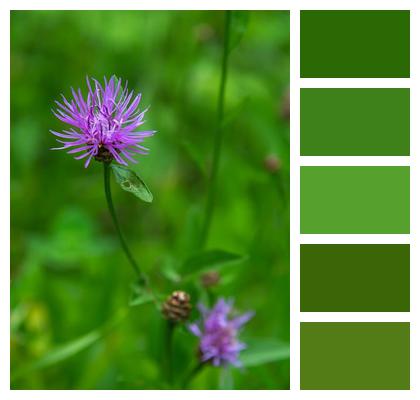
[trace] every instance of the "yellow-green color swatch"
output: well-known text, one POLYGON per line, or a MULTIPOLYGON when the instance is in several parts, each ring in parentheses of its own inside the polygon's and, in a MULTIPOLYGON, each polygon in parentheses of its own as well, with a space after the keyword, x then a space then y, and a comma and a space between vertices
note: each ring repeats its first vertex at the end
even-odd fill
POLYGON ((301 234, 410 234, 410 172, 409 167, 403 166, 359 166, 309 167, 301 167, 300 202, 301 234))
POLYGON ((329 322, 309 323, 301 323, 300 352, 300 388, 306 390, 406 390, 410 388, 410 327, 408 322, 329 322))

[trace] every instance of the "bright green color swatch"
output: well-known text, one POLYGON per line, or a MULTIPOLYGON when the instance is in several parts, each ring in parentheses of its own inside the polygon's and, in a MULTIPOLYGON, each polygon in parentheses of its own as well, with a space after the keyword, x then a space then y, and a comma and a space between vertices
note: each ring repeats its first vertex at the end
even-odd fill
POLYGON ((305 88, 300 91, 300 132, 300 151, 302 156, 410 156, 410 90, 406 88, 377 88, 373 89, 359 88, 333 89, 305 88))
POLYGON ((410 312, 410 246, 406 244, 301 244, 300 249, 300 307, 302 312, 410 312))
POLYGON ((321 167, 301 167, 300 202, 301 234, 408 234, 410 230, 410 176, 409 167, 402 166, 392 167, 385 166, 365 167, 321 167))
POLYGON ((356 322, 347 322, 321 323, 301 323, 300 352, 300 388, 306 390, 408 390, 410 386, 410 328, 409 323, 383 322, 374 323, 356 322))
POLYGON ((313 10, 300 12, 300 46, 301 78, 404 78, 410 76, 410 12, 402 10, 313 10))

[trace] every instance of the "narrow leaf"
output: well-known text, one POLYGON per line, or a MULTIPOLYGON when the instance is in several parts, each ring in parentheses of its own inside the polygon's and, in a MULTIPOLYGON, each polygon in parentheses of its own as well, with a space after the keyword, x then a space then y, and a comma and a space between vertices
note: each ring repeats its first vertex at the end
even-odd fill
POLYGON ((153 294, 140 283, 136 281, 131 287, 131 294, 129 302, 129 306, 137 306, 145 304, 150 302, 154 300, 153 294))
POLYGON ((248 346, 241 354, 240 358, 242 363, 246 367, 250 367, 283 360, 290 358, 290 349, 289 344, 279 341, 275 339, 265 339, 261 340, 249 341, 247 342, 248 346))
POLYGON ((55 349, 49 352, 43 357, 30 364, 19 369, 11 379, 14 379, 27 373, 53 365, 63 361, 75 355, 88 348, 96 342, 103 336, 103 332, 99 330, 95 330, 75 340, 58 347, 55 349))
POLYGON ((247 256, 240 255, 222 250, 208 250, 210 251, 205 251, 198 254, 194 255, 185 261, 182 267, 182 270, 185 274, 183 278, 185 280, 193 278, 199 274, 209 271, 219 271, 224 268, 231 265, 245 260, 247 256))
POLYGON ((144 293, 135 295, 132 296, 129 302, 129 306, 137 306, 145 304, 153 301, 154 299, 153 295, 151 293, 145 292, 144 293))
POLYGON ((153 195, 143 180, 133 171, 127 168, 120 165, 114 164, 110 164, 117 182, 121 187, 124 190, 133 194, 140 199, 144 201, 149 203, 153 201, 153 195))
POLYGON ((107 335, 110 331, 113 328, 123 320, 127 314, 126 310, 120 310, 115 316, 102 327, 94 330, 76 339, 59 346, 49 352, 42 357, 29 364, 18 369, 12 377, 12 380, 28 373, 60 363, 74 356, 87 349, 107 335))
POLYGON ((222 250, 209 250, 194 255, 185 261, 183 265, 183 269, 189 271, 199 271, 219 266, 241 261, 245 258, 244 256, 222 250))
POLYGON ((169 266, 166 266, 161 269, 161 273, 165 278, 174 283, 179 283, 182 279, 178 272, 171 266, 167 265, 169 266))

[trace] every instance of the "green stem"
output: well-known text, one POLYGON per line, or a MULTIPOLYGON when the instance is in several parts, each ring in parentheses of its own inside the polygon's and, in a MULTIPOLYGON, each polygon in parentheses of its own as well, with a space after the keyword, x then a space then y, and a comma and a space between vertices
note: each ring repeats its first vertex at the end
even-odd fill
POLYGON ((192 369, 183 381, 181 387, 181 389, 187 389, 191 381, 202 369, 206 364, 200 362, 192 369))
POLYGON ((167 321, 165 340, 164 362, 165 366, 166 379, 169 385, 172 385, 173 381, 173 357, 172 350, 173 336, 175 328, 175 324, 171 321, 167 321))
POLYGON ((206 288, 206 290, 209 306, 212 307, 215 303, 216 299, 215 292, 211 289, 213 288, 206 288))
POLYGON ((113 204, 111 192, 110 180, 110 176, 111 168, 110 163, 104 162, 104 181, 105 193, 109 211, 111 215, 112 219, 118 235, 121 246, 136 274, 140 283, 144 285, 146 284, 146 277, 141 271, 133 256, 132 255, 124 237, 121 229, 119 223, 113 204))
POLYGON ((217 185, 217 177, 219 166, 221 151, 223 135, 224 104, 225 100, 225 91, 226 85, 229 50, 229 41, 231 18, 231 11, 227 10, 225 16, 225 25, 221 76, 219 90, 217 112, 217 126, 214 139, 214 145, 211 168, 209 179, 209 183, 203 228, 201 239, 201 245, 203 248, 206 244, 211 224, 214 208, 217 185))

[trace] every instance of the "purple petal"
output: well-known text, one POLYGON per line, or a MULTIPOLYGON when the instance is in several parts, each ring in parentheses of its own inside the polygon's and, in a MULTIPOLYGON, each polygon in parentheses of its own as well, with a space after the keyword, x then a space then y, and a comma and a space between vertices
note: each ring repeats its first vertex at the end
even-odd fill
POLYGON ((251 311, 234 318, 231 322, 234 327, 238 329, 239 328, 249 321, 255 314, 256 313, 251 311))
POLYGON ((188 330, 194 335, 198 337, 202 336, 201 335, 201 331, 197 323, 192 323, 187 325, 188 330))
POLYGON ((97 80, 86 75, 86 83, 88 90, 87 96, 83 97, 81 89, 70 89, 72 97, 68 99, 62 94, 60 101, 55 101, 56 108, 52 111, 56 118, 65 123, 75 128, 63 132, 51 131, 53 135, 65 140, 57 140, 64 145, 55 149, 71 149, 68 153, 73 154, 85 151, 86 153, 78 155, 76 159, 86 158, 85 166, 89 165, 92 157, 98 153, 99 146, 106 148, 112 155, 116 162, 124 165, 128 165, 126 160, 136 163, 135 154, 147 154, 148 148, 139 145, 145 138, 153 135, 156 131, 135 131, 143 122, 144 113, 148 110, 141 111, 138 109, 141 101, 141 94, 134 95, 134 91, 128 91, 128 81, 122 88, 122 80, 113 76, 108 80, 105 76, 102 84, 97 80))

